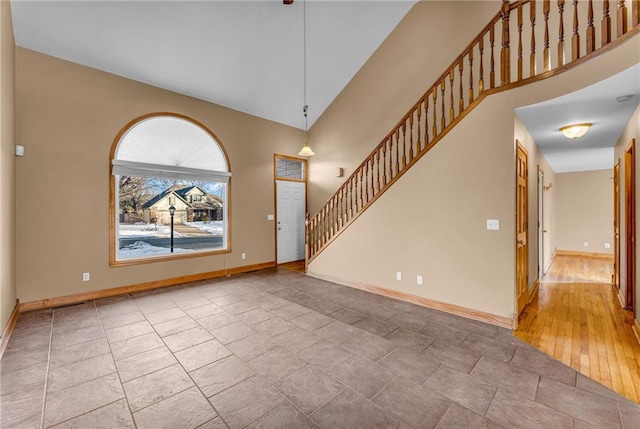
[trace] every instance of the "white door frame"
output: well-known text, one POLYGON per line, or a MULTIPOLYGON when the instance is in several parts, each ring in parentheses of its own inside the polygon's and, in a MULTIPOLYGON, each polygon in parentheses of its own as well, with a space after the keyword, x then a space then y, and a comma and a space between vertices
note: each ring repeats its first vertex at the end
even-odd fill
MULTIPOLYGON (((287 181, 304 183, 304 194, 305 204, 302 222, 306 222, 306 215, 308 208, 308 189, 307 185, 308 169, 308 160, 304 158, 294 157, 286 155, 274 154, 274 211, 275 215, 274 222, 274 232, 275 256, 276 264, 281 263, 278 259, 278 206, 277 183, 279 181, 287 181), (279 159, 290 160, 302 163, 303 168, 302 173, 302 179, 294 179, 286 177, 282 177, 278 175, 277 164, 279 159)), ((305 246, 306 244, 306 236, 305 238, 305 246)), ((305 229, 305 235, 306 233, 306 227, 305 229)), ((302 260, 305 257, 304 254, 302 260)))

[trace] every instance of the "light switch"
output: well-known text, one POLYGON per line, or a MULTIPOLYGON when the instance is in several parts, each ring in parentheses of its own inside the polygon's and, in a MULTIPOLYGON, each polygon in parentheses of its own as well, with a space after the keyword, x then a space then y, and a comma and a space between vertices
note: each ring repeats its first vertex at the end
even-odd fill
POLYGON ((267 216, 267 220, 272 221, 274 220, 274 215, 272 214, 268 214, 267 216))
POLYGON ((487 230, 500 230, 500 221, 497 219, 487 219, 487 230))
POLYGON ((19 157, 25 156, 24 155, 24 146, 22 145, 15 145, 15 155, 19 157))

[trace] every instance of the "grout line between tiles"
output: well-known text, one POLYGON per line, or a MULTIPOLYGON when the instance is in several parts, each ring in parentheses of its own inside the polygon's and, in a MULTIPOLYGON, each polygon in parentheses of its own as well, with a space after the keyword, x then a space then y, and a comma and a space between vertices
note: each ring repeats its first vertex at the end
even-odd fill
POLYGON ((43 429, 44 427, 44 421, 46 406, 47 395, 48 379, 51 358, 51 354, 53 337, 53 325, 55 314, 54 310, 51 313, 51 326, 50 331, 49 346, 47 360, 47 367, 45 375, 44 392, 43 391, 42 407, 41 411, 40 428, 43 429))

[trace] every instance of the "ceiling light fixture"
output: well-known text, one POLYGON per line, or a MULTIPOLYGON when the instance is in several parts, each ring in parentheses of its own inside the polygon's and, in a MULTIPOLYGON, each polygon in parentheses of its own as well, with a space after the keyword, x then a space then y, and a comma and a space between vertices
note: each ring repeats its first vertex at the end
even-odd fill
MULTIPOLYGON (((308 128, 308 116, 307 93, 307 66, 306 43, 306 5, 307 1, 303 0, 303 112, 305 120, 305 139, 307 138, 308 128)), ((309 157, 315 155, 315 154, 306 142, 301 151, 297 154, 300 156, 309 157)))
POLYGON ((580 124, 575 124, 566 126, 559 129, 565 137, 572 139, 576 139, 585 135, 588 131, 592 124, 590 123, 582 123, 580 124))
POLYGON ((622 103, 622 102, 626 102, 633 98, 634 95, 633 94, 630 94, 626 95, 620 96, 616 98, 616 101, 622 103))

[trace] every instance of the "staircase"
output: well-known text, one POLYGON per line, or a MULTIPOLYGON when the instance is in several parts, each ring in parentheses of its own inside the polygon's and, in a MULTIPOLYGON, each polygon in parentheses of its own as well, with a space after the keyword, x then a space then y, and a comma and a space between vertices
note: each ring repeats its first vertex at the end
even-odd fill
POLYGON ((442 138, 487 96, 545 79, 570 69, 607 50, 615 47, 640 32, 640 0, 598 1, 586 0, 567 2, 563 0, 522 0, 511 3, 506 0, 502 3, 500 10, 365 159, 320 209, 315 215, 306 217, 306 259, 307 265, 318 255, 442 138), (569 34, 564 33, 570 22, 572 30, 569 34))

